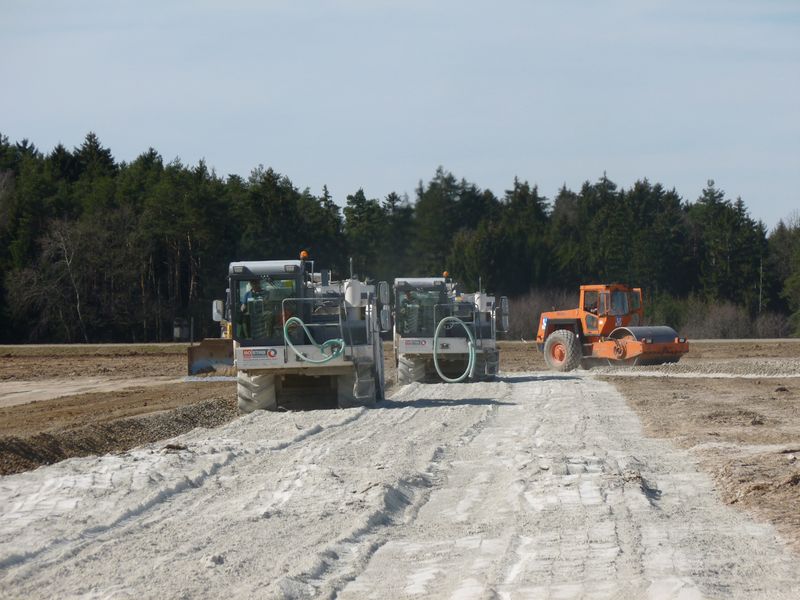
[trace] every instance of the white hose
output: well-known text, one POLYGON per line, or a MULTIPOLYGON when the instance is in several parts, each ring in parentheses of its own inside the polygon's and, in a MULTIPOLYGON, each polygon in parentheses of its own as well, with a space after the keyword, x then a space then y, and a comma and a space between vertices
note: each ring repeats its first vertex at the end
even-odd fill
POLYGON ((434 343, 433 354, 434 365, 437 373, 442 380, 449 383, 457 383, 463 381, 472 373, 476 358, 475 340, 472 332, 462 320, 454 316, 450 316, 442 319, 438 324, 434 333, 433 345, 434 343), (467 367, 463 374, 456 378, 449 378, 444 375, 439 366, 437 353, 438 347, 438 338, 440 331, 444 324, 451 321, 460 324, 466 332, 469 340, 468 345, 468 362, 467 367))

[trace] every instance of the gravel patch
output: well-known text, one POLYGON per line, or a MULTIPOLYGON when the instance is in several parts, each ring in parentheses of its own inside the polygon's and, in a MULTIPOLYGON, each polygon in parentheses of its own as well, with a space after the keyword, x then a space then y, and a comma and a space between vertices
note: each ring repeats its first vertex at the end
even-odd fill
POLYGON ((694 377, 711 378, 751 378, 749 379, 800 377, 800 358, 736 358, 734 359, 689 359, 670 364, 634 367, 606 366, 599 366, 591 369, 592 374, 614 376, 637 377, 681 377, 690 378, 694 377))

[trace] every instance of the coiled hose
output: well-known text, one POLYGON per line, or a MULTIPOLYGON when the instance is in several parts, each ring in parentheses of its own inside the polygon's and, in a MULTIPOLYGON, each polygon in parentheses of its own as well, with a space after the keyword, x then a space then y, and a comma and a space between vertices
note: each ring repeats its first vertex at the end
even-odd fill
POLYGON ((457 317, 451 316, 442 319, 438 324, 434 333, 433 346, 433 359, 435 368, 437 373, 442 380, 449 383, 457 383, 466 379, 472 372, 475 364, 476 356, 475 340, 472 332, 462 320, 457 317), (438 337, 442 328, 448 322, 454 322, 460 324, 466 332, 469 340, 468 345, 468 362, 467 367, 463 374, 456 378, 449 378, 444 375, 438 363, 437 351, 439 346, 438 343, 438 337))
POLYGON ((344 351, 345 343, 343 339, 332 339, 327 341, 320 345, 314 339, 304 322, 299 317, 291 317, 285 321, 283 329, 285 343, 297 356, 302 361, 314 364, 324 364, 340 356, 344 351), (305 356, 293 345, 289 338, 289 326, 294 323, 300 325, 312 344, 325 356, 321 359, 312 359, 305 356), (330 350, 330 354, 326 355, 330 350))

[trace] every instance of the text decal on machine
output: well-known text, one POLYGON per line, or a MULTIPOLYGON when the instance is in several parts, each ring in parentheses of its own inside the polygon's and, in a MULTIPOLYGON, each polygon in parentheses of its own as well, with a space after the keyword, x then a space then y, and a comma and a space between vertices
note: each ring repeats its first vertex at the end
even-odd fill
POLYGON ((403 341, 405 346, 423 346, 427 345, 427 340, 421 339, 404 339, 403 341))
POLYGON ((259 349, 245 348, 243 351, 243 360, 272 360, 277 358, 277 352, 274 348, 266 349, 259 349))

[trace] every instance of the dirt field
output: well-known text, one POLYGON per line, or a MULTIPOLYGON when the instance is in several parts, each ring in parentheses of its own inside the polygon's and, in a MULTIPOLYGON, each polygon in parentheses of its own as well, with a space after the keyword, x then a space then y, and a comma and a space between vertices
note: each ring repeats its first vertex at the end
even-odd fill
MULTIPOLYGON (((694 342, 690 353, 676 365, 635 369, 594 369, 591 374, 615 384, 639 416, 647 435, 666 439, 691 452, 702 469, 710 474, 723 501, 751 512, 759 519, 773 522, 788 541, 800 551, 800 411, 800 341, 694 342)), ((168 344, 145 346, 36 346, 0 347, 0 475, 20 472, 69 457, 123 451, 138 445, 172 437, 196 427, 215 427, 236 417, 233 381, 175 382, 184 376, 186 365, 185 346, 168 344), (110 391, 75 393, 87 389, 114 389, 110 391)), ((507 373, 546 370, 540 355, 531 344, 509 342, 501 344, 501 370, 507 373)), ((387 351, 387 378, 393 377, 393 360, 387 351)))
POLYGON ((34 345, 0 346, 0 382, 11 381, 29 381, 69 377, 103 376, 110 377, 138 377, 171 376, 180 377, 185 375, 187 366, 186 344, 149 344, 145 345, 76 345, 40 346, 34 345))
POLYGON ((186 369, 186 346, 179 344, 140 346, 24 346, 0 348, 0 472, 4 475, 23 471, 71 457, 123 451, 141 444, 169 438, 197 427, 215 427, 237 416, 234 395, 236 390, 231 382, 182 382, 186 369), (75 390, 114 390, 75 394, 75 390), (28 400, 19 404, 21 395, 28 400))

